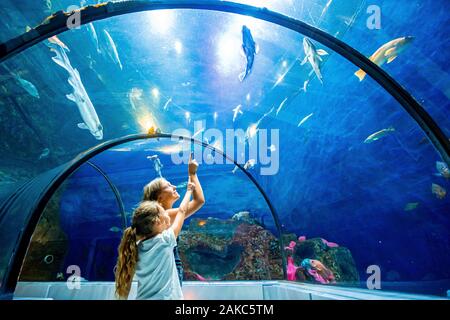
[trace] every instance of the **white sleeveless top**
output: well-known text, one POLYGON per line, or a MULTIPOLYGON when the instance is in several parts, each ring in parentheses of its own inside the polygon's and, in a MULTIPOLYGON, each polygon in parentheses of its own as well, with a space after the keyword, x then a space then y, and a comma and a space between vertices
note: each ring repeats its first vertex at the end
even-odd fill
POLYGON ((138 282, 137 295, 137 299, 168 300, 182 300, 183 296, 175 263, 173 249, 177 244, 175 235, 173 229, 170 228, 152 238, 143 241, 138 244, 138 260, 135 273, 133 280, 138 282))

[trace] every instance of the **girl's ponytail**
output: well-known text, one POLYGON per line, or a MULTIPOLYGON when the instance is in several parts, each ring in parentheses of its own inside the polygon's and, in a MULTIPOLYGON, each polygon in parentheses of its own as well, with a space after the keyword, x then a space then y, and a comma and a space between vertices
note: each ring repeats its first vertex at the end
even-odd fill
POLYGON ((128 227, 124 232, 118 251, 118 259, 115 272, 116 296, 121 299, 127 299, 131 288, 132 280, 134 275, 137 262, 138 258, 138 250, 136 242, 137 241, 136 228, 128 227))

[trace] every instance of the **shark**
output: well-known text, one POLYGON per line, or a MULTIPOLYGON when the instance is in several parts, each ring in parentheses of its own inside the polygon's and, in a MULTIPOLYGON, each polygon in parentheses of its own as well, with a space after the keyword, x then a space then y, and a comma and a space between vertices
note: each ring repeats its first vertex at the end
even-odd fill
POLYGON ((305 37, 303 40, 303 45, 305 56, 304 60, 301 63, 301 65, 305 65, 308 61, 312 67, 314 72, 321 83, 323 84, 323 79, 320 68, 320 63, 324 60, 322 60, 321 56, 325 55, 329 55, 328 54, 325 50, 321 49, 316 49, 316 48, 313 43, 309 39, 305 37))
POLYGON ((81 129, 87 130, 98 140, 103 140, 103 127, 99 119, 95 109, 83 84, 79 73, 77 69, 73 68, 67 55, 65 48, 57 44, 50 42, 48 45, 51 51, 57 55, 51 58, 54 62, 66 70, 69 74, 68 82, 73 89, 72 93, 66 95, 67 99, 73 101, 77 106, 83 121, 77 125, 81 129))

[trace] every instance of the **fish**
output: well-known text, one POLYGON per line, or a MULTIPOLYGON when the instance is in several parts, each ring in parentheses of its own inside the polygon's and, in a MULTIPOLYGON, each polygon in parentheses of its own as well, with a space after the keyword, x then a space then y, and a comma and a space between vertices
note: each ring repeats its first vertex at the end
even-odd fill
POLYGON ((340 246, 337 243, 331 242, 328 241, 322 238, 323 239, 321 239, 324 245, 330 248, 335 248, 340 246))
POLYGON ((445 189, 439 185, 434 183, 432 183, 432 193, 439 199, 444 199, 446 195, 446 189, 445 189))
POLYGON ((335 282, 335 277, 332 271, 330 270, 318 260, 312 259, 307 259, 309 258, 302 260, 301 267, 304 269, 318 282, 322 284, 336 283, 335 282))
POLYGON ((178 189, 183 189, 187 187, 187 183, 189 182, 182 182, 184 183, 181 183, 175 187, 178 189))
POLYGON ((103 128, 93 105, 89 97, 81 80, 78 70, 72 67, 64 48, 58 45, 50 44, 49 49, 57 55, 51 58, 56 63, 66 70, 69 74, 68 82, 74 90, 71 94, 66 95, 67 99, 73 101, 77 106, 83 121, 82 123, 78 123, 79 129, 89 130, 92 135, 98 140, 103 140, 103 128))
POLYGON ((298 127, 299 127, 304 123, 311 117, 312 117, 314 113, 312 113, 310 114, 305 117, 299 122, 298 127))
POLYGON ((122 229, 116 226, 114 226, 110 228, 109 231, 117 233, 122 231, 122 229))
MULTIPOLYGON (((246 170, 252 169, 256 163, 257 162, 253 159, 248 160, 245 164, 244 163, 243 169, 246 170)), ((233 174, 240 168, 237 166, 236 165, 232 171, 233 174)))
POLYGON ((238 115, 239 114, 243 114, 243 112, 241 110, 242 105, 240 103, 239 105, 235 107, 232 111, 233 111, 233 121, 234 123, 236 119, 238 115))
POLYGON ((258 124, 252 124, 247 128, 245 136, 245 141, 249 140, 249 139, 254 137, 258 131, 258 124))
POLYGON ((251 73, 253 66, 255 56, 258 52, 259 51, 253 38, 250 30, 247 26, 243 25, 242 28, 242 40, 243 38, 242 49, 244 54, 247 62, 245 71, 243 72, 239 75, 239 79, 241 82, 251 73))
POLYGON ((309 39, 305 37, 303 40, 303 45, 305 56, 304 60, 300 63, 303 65, 307 63, 305 62, 309 62, 313 69, 317 77, 322 84, 323 84, 323 79, 320 68, 320 63, 324 60, 322 60, 321 56, 328 55, 328 54, 325 50, 321 49, 317 49, 314 45, 309 39))
POLYGON ((305 79, 302 90, 305 92, 307 92, 307 88, 309 84, 309 80, 310 81, 308 78, 306 81, 305 79))
POLYGON ((86 25, 86 27, 91 36, 91 38, 93 41, 93 43, 96 48, 98 54, 101 54, 101 50, 100 48, 98 36, 94 26, 93 23, 90 23, 86 25))
POLYGON ((169 105, 172 101, 172 98, 169 98, 163 107, 163 110, 166 111, 167 110, 169 105))
POLYGON ((158 155, 154 155, 152 156, 147 156, 147 160, 148 159, 154 162, 153 163, 153 164, 155 171, 158 175, 158 176, 162 178, 162 173, 161 169, 164 167, 159 158, 158 155))
POLYGON ((51 0, 45 0, 45 11, 47 12, 51 12, 52 8, 52 4, 51 0))
POLYGON ((450 170, 446 164, 446 163, 438 161, 436 163, 436 168, 438 172, 438 175, 443 177, 447 179, 449 179, 450 177, 450 170))
POLYGON ((50 149, 48 148, 46 148, 42 150, 42 152, 39 157, 38 160, 40 160, 44 158, 48 157, 49 153, 50 155, 50 149))
POLYGON ((252 159, 248 160, 244 165, 244 169, 247 170, 251 169, 255 166, 256 162, 256 160, 252 159))
POLYGON ((273 107, 259 119, 256 124, 252 124, 247 128, 245 136, 245 141, 247 141, 251 138, 254 137, 259 130, 259 126, 262 121, 263 120, 274 111, 274 107, 273 107))
POLYGON ((299 242, 303 242, 306 241, 306 236, 299 236, 298 239, 299 242))
POLYGON ((39 99, 40 97, 39 93, 36 87, 30 82, 22 78, 16 74, 13 74, 14 77, 18 84, 29 94, 34 97, 39 99))
POLYGON ((106 36, 107 41, 106 43, 108 48, 108 52, 113 61, 116 62, 121 70, 123 69, 123 67, 118 54, 117 48, 111 36, 108 32, 108 31, 104 29, 103 31, 105 36, 106 36))
POLYGON ((288 99, 287 96, 281 103, 278 108, 276 112, 276 115, 278 115, 278 114, 281 110, 288 99))
POLYGON ((49 42, 57 45, 69 52, 70 52, 70 50, 56 35, 47 39, 49 42))
POLYGON ((419 206, 419 202, 416 202, 412 203, 407 203, 404 208, 404 211, 410 211, 414 210, 419 206))
POLYGON ((321 14, 320 18, 322 18, 328 10, 333 1, 334 0, 329 0, 325 6, 321 14))
MULTIPOLYGON (((380 67, 386 63, 390 63, 396 59, 399 54, 403 52, 414 39, 414 37, 410 36, 398 38, 388 42, 382 46, 378 49, 376 51, 369 59, 374 63, 380 67)), ((366 73, 361 69, 360 69, 354 73, 360 79, 358 80, 363 81, 366 75, 366 73)))
POLYGON ((395 128, 391 127, 389 127, 389 128, 381 130, 371 135, 365 139, 364 143, 371 143, 378 140, 383 137, 395 131, 395 128))
POLYGON ((62 272, 58 272, 56 276, 56 280, 66 280, 64 278, 64 274, 62 272))
POLYGON ((205 225, 207 221, 205 220, 201 220, 198 222, 198 226, 204 226, 205 225))

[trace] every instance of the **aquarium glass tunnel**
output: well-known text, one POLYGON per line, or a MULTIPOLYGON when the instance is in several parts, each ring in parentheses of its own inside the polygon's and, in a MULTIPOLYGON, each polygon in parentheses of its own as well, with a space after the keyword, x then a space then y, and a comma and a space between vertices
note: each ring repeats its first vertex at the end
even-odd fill
POLYGON ((211 0, 145 1, 1 0, 0 11, 0 296, 9 300, 20 283, 65 283, 76 271, 81 282, 113 282, 118 246, 124 229, 130 225, 133 212, 141 200, 144 185, 160 175, 176 186, 181 196, 187 188, 187 158, 192 151, 199 164, 198 174, 206 200, 204 207, 185 221, 178 245, 186 281, 218 284, 230 281, 278 281, 298 285, 407 293, 445 298, 450 287, 450 76, 449 2, 429 0, 244 0, 232 2, 211 0))

